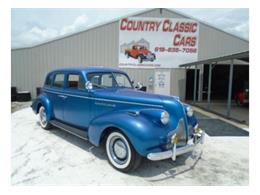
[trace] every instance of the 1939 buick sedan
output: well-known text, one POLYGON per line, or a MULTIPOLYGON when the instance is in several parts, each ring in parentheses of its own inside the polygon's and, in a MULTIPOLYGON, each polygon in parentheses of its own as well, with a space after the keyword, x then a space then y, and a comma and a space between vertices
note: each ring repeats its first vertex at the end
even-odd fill
POLYGON ((168 159, 176 160, 176 156, 192 151, 196 145, 203 143, 204 137, 204 131, 199 128, 197 120, 191 107, 181 102, 177 97, 152 94, 140 91, 133 87, 133 83, 125 72, 114 69, 99 67, 90 67, 86 68, 69 68, 57 70, 48 73, 41 93, 34 101, 31 107, 35 113, 39 115, 39 120, 40 124, 43 129, 49 129, 54 126, 64 130, 83 139, 88 140, 95 146, 99 146, 104 145, 109 162, 114 168, 123 172, 128 172, 137 168, 140 164, 143 157, 153 161, 168 159))

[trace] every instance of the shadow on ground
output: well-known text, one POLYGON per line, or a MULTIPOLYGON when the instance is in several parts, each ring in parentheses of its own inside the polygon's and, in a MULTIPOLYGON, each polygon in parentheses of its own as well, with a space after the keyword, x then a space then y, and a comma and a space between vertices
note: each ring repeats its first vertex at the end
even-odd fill
POLYGON ((176 161, 175 162, 170 159, 154 162, 147 160, 149 159, 144 159, 141 166, 134 172, 129 174, 133 175, 148 178, 149 182, 156 182, 165 180, 169 179, 173 179, 177 176, 181 175, 193 170, 194 169, 201 158, 202 154, 202 152, 198 153, 200 154, 194 154, 188 153, 178 157, 176 161), (187 158, 192 158, 192 164, 188 164, 190 165, 188 167, 186 162, 187 158), (156 178, 159 174, 160 176, 161 177, 157 178, 156 178), (179 168, 182 167, 181 169, 179 168))
MULTIPOLYGON (((137 176, 146 178, 151 182, 153 182, 165 180, 170 178, 174 178, 178 175, 183 174, 195 168, 196 165, 201 158, 202 152, 198 154, 194 154, 188 153, 178 157, 178 158, 175 162, 170 159, 161 161, 154 162, 144 158, 143 159, 141 166, 136 170, 131 173, 128 173, 128 175, 137 176), (185 166, 187 168, 180 171, 177 171, 178 167, 184 167, 185 163, 187 159, 187 158, 191 158, 193 163, 189 166, 185 166), (160 178, 156 179, 155 180, 154 177, 160 175, 160 178), (149 178, 153 178, 153 179, 149 180, 149 178)), ((70 134, 66 132, 56 128, 53 128, 50 132, 54 135, 59 137, 80 148, 84 150, 93 154, 93 155, 101 160, 107 160, 107 158, 104 147, 96 147, 94 146, 89 142, 70 134)))

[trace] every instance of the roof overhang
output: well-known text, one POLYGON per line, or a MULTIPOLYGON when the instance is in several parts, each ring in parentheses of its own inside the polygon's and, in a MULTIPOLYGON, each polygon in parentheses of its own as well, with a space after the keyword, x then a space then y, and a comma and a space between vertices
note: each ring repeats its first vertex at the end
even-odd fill
POLYGON ((179 67, 188 67, 197 65, 208 64, 215 63, 228 60, 236 59, 244 61, 248 61, 244 59, 249 59, 249 51, 245 51, 243 52, 238 53, 222 56, 214 58, 212 58, 204 60, 196 61, 189 63, 179 65, 179 67))

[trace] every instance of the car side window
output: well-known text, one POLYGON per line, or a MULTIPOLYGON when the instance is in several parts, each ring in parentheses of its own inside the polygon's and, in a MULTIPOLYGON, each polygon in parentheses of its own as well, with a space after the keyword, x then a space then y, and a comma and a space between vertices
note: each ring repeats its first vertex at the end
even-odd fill
POLYGON ((64 81, 65 75, 60 73, 59 73, 57 74, 56 74, 54 79, 53 86, 55 87, 59 87, 60 88, 64 86, 64 81))
POLYGON ((53 74, 49 74, 46 79, 45 84, 47 86, 51 86, 53 78, 53 74))
POLYGON ((113 77, 112 73, 89 73, 87 76, 89 81, 92 83, 94 88, 105 87, 112 87, 116 86, 116 84, 113 78, 113 77))
POLYGON ((82 77, 78 74, 69 74, 68 77, 68 88, 73 89, 84 89, 84 83, 82 77))

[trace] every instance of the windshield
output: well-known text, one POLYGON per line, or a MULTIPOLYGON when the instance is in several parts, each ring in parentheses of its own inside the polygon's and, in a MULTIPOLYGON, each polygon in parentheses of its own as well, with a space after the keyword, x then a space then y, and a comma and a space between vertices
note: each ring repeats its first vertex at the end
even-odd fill
POLYGON ((112 73, 111 72, 107 73, 107 72, 102 73, 98 72, 93 72, 95 73, 89 73, 87 76, 88 80, 92 83, 94 89, 95 88, 113 88, 117 87, 128 88, 132 88, 132 85, 129 79, 125 74, 116 72, 112 73))
POLYGON ((128 77, 124 74, 120 73, 113 73, 115 79, 118 87, 121 87, 132 88, 132 86, 131 82, 130 82, 128 77))

